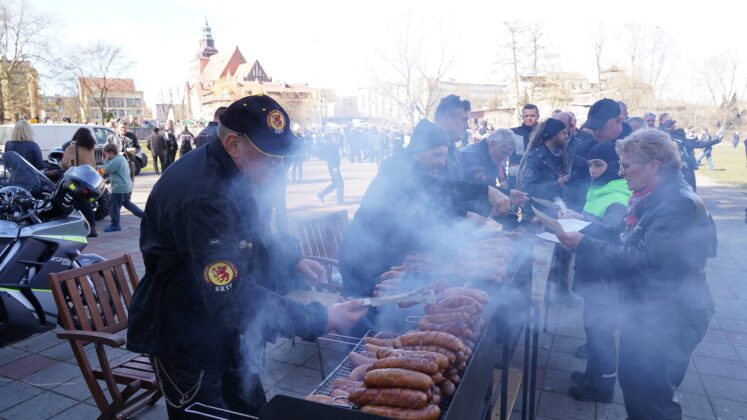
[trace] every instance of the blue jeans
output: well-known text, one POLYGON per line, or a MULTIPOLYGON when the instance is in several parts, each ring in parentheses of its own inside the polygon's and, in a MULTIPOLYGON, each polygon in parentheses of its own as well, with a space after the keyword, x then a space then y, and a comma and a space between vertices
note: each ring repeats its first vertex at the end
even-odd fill
POLYGON ((130 201, 131 193, 112 193, 109 204, 110 208, 110 217, 112 226, 120 226, 120 208, 123 206, 139 218, 143 218, 143 211, 136 205, 130 201))

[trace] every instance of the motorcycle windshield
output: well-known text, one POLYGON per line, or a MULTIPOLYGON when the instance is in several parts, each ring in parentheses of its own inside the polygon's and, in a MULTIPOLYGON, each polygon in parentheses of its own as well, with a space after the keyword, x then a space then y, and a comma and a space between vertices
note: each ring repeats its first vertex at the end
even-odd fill
POLYGON ((0 158, 2 161, 3 169, 0 173, 0 178, 2 178, 2 185, 6 186, 10 185, 22 187, 34 195, 44 192, 53 192, 55 185, 53 182, 16 152, 10 151, 2 154, 0 158))

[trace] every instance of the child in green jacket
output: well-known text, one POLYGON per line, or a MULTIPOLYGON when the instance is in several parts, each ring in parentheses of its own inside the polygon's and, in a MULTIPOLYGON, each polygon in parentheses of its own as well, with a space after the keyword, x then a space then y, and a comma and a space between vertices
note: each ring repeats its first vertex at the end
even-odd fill
POLYGON ((125 158, 119 154, 119 151, 116 145, 109 143, 104 148, 104 157, 105 161, 103 167, 104 171, 109 177, 111 184, 111 198, 109 202, 111 225, 104 229, 104 232, 112 232, 121 231, 120 220, 120 209, 123 206, 134 214, 137 218, 142 218, 143 214, 142 210, 130 200, 133 184, 130 175, 130 170, 129 165, 125 158))

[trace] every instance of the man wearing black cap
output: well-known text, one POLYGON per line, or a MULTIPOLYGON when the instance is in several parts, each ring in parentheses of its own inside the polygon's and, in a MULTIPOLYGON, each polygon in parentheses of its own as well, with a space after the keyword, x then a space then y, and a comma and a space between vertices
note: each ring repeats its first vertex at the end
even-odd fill
POLYGON ((598 143, 617 140, 625 137, 633 131, 628 124, 623 121, 624 117, 619 103, 611 99, 605 98, 594 103, 588 113, 587 119, 583 126, 584 129, 592 130, 593 138, 580 142, 574 149, 570 157, 569 172, 569 178, 566 184, 564 199, 568 207, 578 212, 582 210, 586 199, 586 195, 591 179, 589 174, 587 157, 590 149, 598 143))
POLYGON ((540 125, 537 132, 532 140, 520 166, 517 187, 532 197, 541 198, 552 201, 555 197, 561 197, 567 178, 565 171, 564 156, 568 143, 568 137, 566 127, 562 121, 553 118, 549 118, 540 125))
POLYGON ((315 338, 329 330, 347 329, 366 313, 359 300, 328 307, 316 303, 300 305, 268 290, 278 279, 295 272, 313 280, 323 278, 324 269, 302 258, 298 249, 274 240, 259 215, 256 197, 286 157, 293 154, 298 141, 291 132, 288 114, 270 96, 248 96, 231 104, 220 118, 216 135, 207 146, 198 148, 175 163, 157 182, 149 196, 141 228, 140 245, 147 271, 135 291, 129 310, 128 350, 149 354, 166 399, 169 418, 185 418, 184 409, 195 401, 252 415, 266 402, 259 376, 261 352, 265 342, 278 336, 315 338), (186 187, 183 179, 193 180, 186 187))
MULTIPOLYGON (((495 188, 486 185, 438 178, 441 169, 446 165, 449 141, 442 131, 434 124, 426 120, 421 120, 413 131, 410 143, 406 151, 384 161, 377 175, 371 183, 363 197, 361 204, 342 241, 339 258, 340 270, 347 295, 357 297, 369 297, 373 295, 381 274, 387 271, 393 266, 400 265, 408 254, 433 250, 454 220, 467 215, 461 203, 480 200, 487 201, 496 213, 507 214, 509 199, 495 188)), ((365 322, 357 328, 362 331, 372 326, 374 314, 370 313, 365 322)))

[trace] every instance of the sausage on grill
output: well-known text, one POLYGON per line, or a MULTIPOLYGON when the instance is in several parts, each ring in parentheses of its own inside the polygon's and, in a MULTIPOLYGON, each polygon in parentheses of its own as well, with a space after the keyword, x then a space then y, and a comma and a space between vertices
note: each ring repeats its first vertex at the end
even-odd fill
POLYGON ((461 321, 442 323, 435 323, 427 321, 422 321, 427 318, 423 318, 418 324, 418 328, 422 331, 436 331, 445 332, 451 334, 455 336, 459 336, 463 335, 468 328, 467 324, 461 321))
POLYGON ((440 417, 441 412, 438 406, 433 404, 427 405, 426 407, 416 410, 376 405, 371 404, 363 407, 361 411, 372 414, 404 420, 436 420, 440 417))
POLYGON ((468 313, 471 316, 482 314, 483 310, 482 306, 474 305, 466 305, 461 307, 453 308, 444 307, 436 304, 430 304, 425 306, 426 315, 427 314, 447 313, 464 312, 468 313))
POLYGON ((368 369, 371 365, 360 365, 353 370, 347 378, 353 381, 363 381, 365 375, 368 369))
POLYGON ((423 391, 404 388, 360 388, 350 393, 348 400, 359 406, 364 406, 369 404, 412 409, 417 409, 425 407, 429 400, 427 394, 423 391))
POLYGON ((336 378, 333 382, 332 389, 340 389, 345 390, 349 392, 358 388, 362 387, 363 385, 362 381, 353 381, 348 379, 342 378, 336 378))
POLYGON ((356 353, 357 352, 353 352, 349 353, 348 358, 350 362, 357 366, 359 366, 367 364, 372 364, 375 360, 376 359, 369 358, 362 354, 356 353))
POLYGON ((447 380, 443 382, 439 385, 439 386, 443 395, 450 398, 454 395, 455 389, 455 385, 452 381, 447 380))
POLYGON ((312 401, 324 404, 331 405, 333 397, 331 396, 315 394, 314 395, 310 395, 306 397, 306 400, 312 401))
POLYGON ((390 368, 399 368, 421 372, 429 375, 433 375, 440 371, 437 363, 433 360, 425 357, 415 356, 406 356, 404 357, 391 357, 377 360, 372 363, 371 370, 390 368))
POLYGON ((451 287, 453 288, 448 288, 439 293, 437 297, 442 298, 453 296, 468 296, 473 298, 483 305, 489 301, 489 295, 486 293, 478 289, 461 287, 451 287))
POLYGON ((392 357, 421 357, 435 362, 438 366, 439 370, 445 369, 449 366, 450 362, 447 356, 438 352, 420 351, 401 349, 393 349, 385 348, 377 351, 376 356, 381 359, 392 357))
POLYGON ((442 347, 456 352, 464 350, 464 344, 455 336, 444 332, 436 331, 422 331, 403 335, 394 340, 393 344, 395 348, 410 346, 415 346, 430 345, 442 347))
POLYGON ((422 351, 439 353, 447 357, 449 364, 454 363, 456 359, 455 353, 449 350, 439 346, 431 345, 422 345, 420 346, 411 346, 403 347, 403 349, 408 350, 422 351))
POLYGON ((365 387, 378 388, 406 388, 420 390, 426 390, 434 385, 432 379, 427 375, 423 373, 397 368, 391 368, 387 369, 380 369, 368 371, 365 375, 364 380, 365 387))
POLYGON ((373 337, 365 337, 363 341, 364 341, 365 344, 370 344, 375 346, 384 347, 392 347, 392 345, 393 339, 389 339, 373 337))
POLYGON ((442 323, 455 322, 459 321, 463 322, 468 323, 472 322, 473 318, 468 313, 459 311, 461 312, 455 312, 437 313, 429 314, 420 319, 421 322, 442 323))

